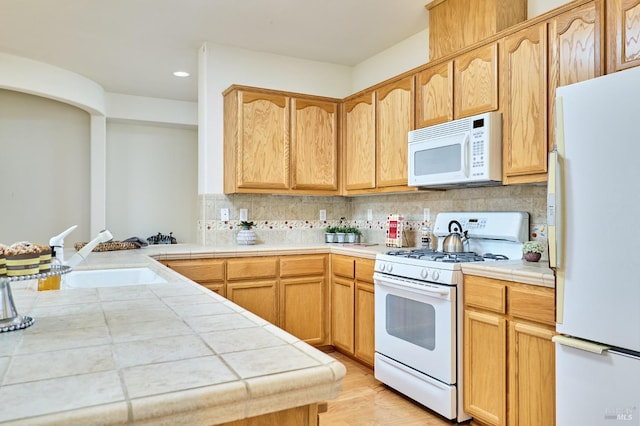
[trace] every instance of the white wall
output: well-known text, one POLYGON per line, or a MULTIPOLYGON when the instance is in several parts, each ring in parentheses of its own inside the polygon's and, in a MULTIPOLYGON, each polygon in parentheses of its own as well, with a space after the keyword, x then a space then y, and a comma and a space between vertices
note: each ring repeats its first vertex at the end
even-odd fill
POLYGON ((540 15, 570 2, 572 0, 528 0, 527 7, 528 5, 528 12, 527 16, 529 20, 530 19, 540 15))
POLYGON ((122 240, 135 236, 145 238, 159 233, 166 234, 172 232, 179 242, 196 242, 197 206, 197 130, 192 128, 107 120, 107 201, 106 222, 115 239, 122 240))
POLYGON ((65 245, 72 247, 74 242, 88 241, 90 233, 89 199, 90 173, 89 159, 90 117, 88 113, 70 105, 36 96, 9 90, 0 90, 0 243, 10 244, 16 241, 27 240, 37 243, 48 244, 50 238, 75 224, 79 226, 65 241, 65 245))
POLYGON ((428 28, 379 53, 355 66, 352 71, 351 82, 351 94, 372 86, 385 80, 417 67, 423 65, 429 61, 429 33, 428 28))

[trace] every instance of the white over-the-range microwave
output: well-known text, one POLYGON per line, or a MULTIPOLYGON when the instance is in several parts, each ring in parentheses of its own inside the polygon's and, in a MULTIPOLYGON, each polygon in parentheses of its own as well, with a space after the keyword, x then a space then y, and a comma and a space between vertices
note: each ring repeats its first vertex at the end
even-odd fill
POLYGON ((450 188, 468 186, 485 186, 501 184, 502 172, 502 131, 501 114, 497 112, 489 112, 411 131, 408 135, 408 185, 427 188, 450 188))

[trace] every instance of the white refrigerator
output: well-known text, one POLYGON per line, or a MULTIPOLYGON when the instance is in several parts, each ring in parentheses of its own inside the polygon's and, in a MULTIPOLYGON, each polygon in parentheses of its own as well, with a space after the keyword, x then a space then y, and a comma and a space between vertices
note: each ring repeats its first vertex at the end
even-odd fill
POLYGON ((555 269, 557 298, 556 375, 556 426, 623 426, 640 426, 640 67, 556 89, 556 149, 550 154, 548 197, 549 253, 551 267, 555 269))

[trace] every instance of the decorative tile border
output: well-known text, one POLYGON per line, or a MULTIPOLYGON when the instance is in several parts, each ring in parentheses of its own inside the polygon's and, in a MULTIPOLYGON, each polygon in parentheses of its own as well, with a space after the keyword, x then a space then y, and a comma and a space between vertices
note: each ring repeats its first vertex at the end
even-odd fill
MULTIPOLYGON (((356 220, 350 221, 333 220, 323 221, 299 220, 294 220, 266 221, 258 221, 253 227, 258 230, 310 230, 319 229, 323 230, 327 227, 346 226, 352 226, 363 230, 367 229, 374 230, 386 230, 386 220, 382 221, 360 221, 356 220)), ((219 220, 206 221, 206 231, 232 231, 240 229, 239 220, 224 221, 219 220)), ((404 221, 405 229, 412 230, 418 230, 426 223, 418 221, 404 221)))

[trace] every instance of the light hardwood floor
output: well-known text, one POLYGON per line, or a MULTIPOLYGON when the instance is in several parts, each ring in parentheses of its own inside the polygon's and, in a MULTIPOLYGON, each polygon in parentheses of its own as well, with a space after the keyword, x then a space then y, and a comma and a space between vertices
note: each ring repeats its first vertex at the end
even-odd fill
POLYGON ((343 363, 348 371, 343 381, 342 389, 337 399, 328 401, 328 411, 319 415, 320 426, 449 426, 454 424, 405 397, 375 379, 372 370, 338 352, 329 352, 328 354, 343 363))

